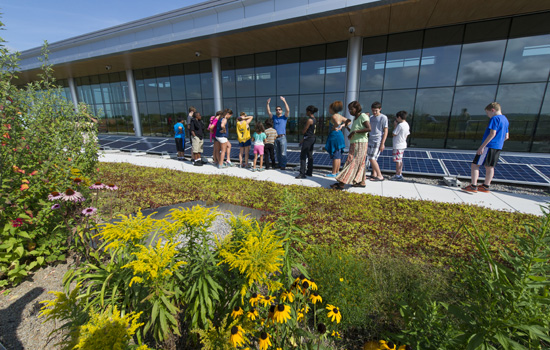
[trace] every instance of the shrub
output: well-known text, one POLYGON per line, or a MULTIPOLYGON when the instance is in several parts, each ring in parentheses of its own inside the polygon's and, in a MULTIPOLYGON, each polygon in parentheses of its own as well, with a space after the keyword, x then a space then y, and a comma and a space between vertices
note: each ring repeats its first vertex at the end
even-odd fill
POLYGON ((22 88, 17 87, 12 83, 16 77, 17 55, 12 56, 2 44, 3 40, 0 38, 0 118, 0 224, 0 287, 12 283, 18 283, 30 270, 44 263, 64 258, 63 253, 69 233, 65 224, 59 224, 67 219, 79 218, 72 215, 63 217, 60 211, 52 210, 52 203, 47 200, 48 194, 53 191, 63 192, 74 188, 76 178, 80 179, 84 188, 88 185, 96 170, 97 156, 97 144, 91 140, 95 139, 95 131, 90 122, 83 122, 88 116, 74 111, 74 105, 61 96, 61 92, 51 77, 51 69, 47 64, 47 49, 43 50, 44 56, 43 72, 39 80, 22 88), (84 143, 84 135, 90 138, 84 143))

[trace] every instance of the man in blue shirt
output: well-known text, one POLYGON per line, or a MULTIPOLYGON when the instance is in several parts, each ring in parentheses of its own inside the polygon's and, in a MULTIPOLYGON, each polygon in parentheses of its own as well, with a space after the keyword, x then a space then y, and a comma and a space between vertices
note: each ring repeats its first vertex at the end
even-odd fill
POLYGON ((180 162, 184 160, 184 155, 185 133, 185 129, 183 123, 183 118, 179 117, 177 122, 174 126, 175 140, 177 151, 177 158, 180 162))
POLYGON ((498 161, 505 140, 509 139, 509 122, 506 117, 502 115, 500 103, 494 102, 485 107, 485 112, 490 119, 489 124, 485 131, 481 145, 478 149, 475 157, 472 163, 471 170, 471 184, 462 190, 469 192, 482 192, 486 193, 490 192, 489 186, 494 175, 494 168, 498 161), (477 185, 479 174, 479 167, 484 164, 486 172, 484 184, 480 186, 477 185))
POLYGON ((286 130, 286 126, 288 118, 287 116, 290 115, 290 110, 285 98, 282 95, 280 98, 283 102, 285 106, 285 114, 284 114, 281 106, 276 106, 276 114, 272 114, 269 106, 271 99, 270 97, 267 101, 267 113, 272 116, 273 122, 273 126, 277 132, 278 135, 275 141, 275 149, 277 156, 278 163, 281 170, 285 170, 287 161, 287 147, 286 130))

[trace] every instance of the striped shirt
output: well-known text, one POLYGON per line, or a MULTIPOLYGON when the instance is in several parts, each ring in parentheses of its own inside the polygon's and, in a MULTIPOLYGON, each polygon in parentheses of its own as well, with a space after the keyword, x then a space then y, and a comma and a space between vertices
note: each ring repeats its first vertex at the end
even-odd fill
POLYGON ((276 139, 278 134, 274 128, 269 128, 265 130, 265 133, 267 137, 265 141, 265 144, 274 144, 275 140, 276 139))

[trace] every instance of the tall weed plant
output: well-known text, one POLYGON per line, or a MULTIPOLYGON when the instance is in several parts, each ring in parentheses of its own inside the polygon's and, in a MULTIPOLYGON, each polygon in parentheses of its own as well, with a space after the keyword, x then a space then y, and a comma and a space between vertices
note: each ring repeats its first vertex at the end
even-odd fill
POLYGON ((38 80, 23 87, 16 86, 18 54, 11 54, 4 45, 4 40, 0 38, 0 218, 0 287, 11 283, 16 284, 34 268, 47 262, 65 258, 62 252, 66 249, 68 232, 67 225, 61 224, 64 220, 48 200, 48 194, 54 191, 63 192, 73 187, 75 178, 79 176, 81 183, 89 185, 96 172, 97 164, 97 145, 95 141, 96 130, 88 115, 75 111, 74 105, 63 97, 53 78, 52 70, 48 63, 47 44, 43 50, 43 67, 38 80))

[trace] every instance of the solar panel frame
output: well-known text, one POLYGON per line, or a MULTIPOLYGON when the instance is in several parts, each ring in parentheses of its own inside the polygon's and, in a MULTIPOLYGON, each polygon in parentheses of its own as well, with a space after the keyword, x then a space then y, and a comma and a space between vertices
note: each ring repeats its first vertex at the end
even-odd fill
MULTIPOLYGON (((549 181, 538 173, 528 165, 522 164, 517 164, 499 163, 495 168, 495 174, 492 181, 519 184, 550 185, 549 181)), ((450 176, 455 176, 459 178, 471 179, 471 162, 447 160, 442 160, 450 176)), ((479 172, 479 179, 485 179, 485 171, 484 167, 480 167, 479 172)))
MULTIPOLYGON (((423 158, 409 158, 405 157, 403 160, 403 173, 413 175, 442 176, 446 176, 447 173, 439 160, 435 159, 423 158)), ((395 162, 393 162, 393 157, 383 156, 378 157, 378 163, 380 167, 381 171, 391 172, 395 170, 395 162)))
POLYGON ((429 151, 430 155, 432 159, 451 160, 469 161, 471 162, 474 158, 476 154, 474 152, 470 153, 446 152, 433 151, 429 151))
POLYGON ((501 159, 503 159, 506 163, 515 164, 524 164, 537 165, 550 166, 550 157, 543 157, 523 156, 501 155, 501 159))

